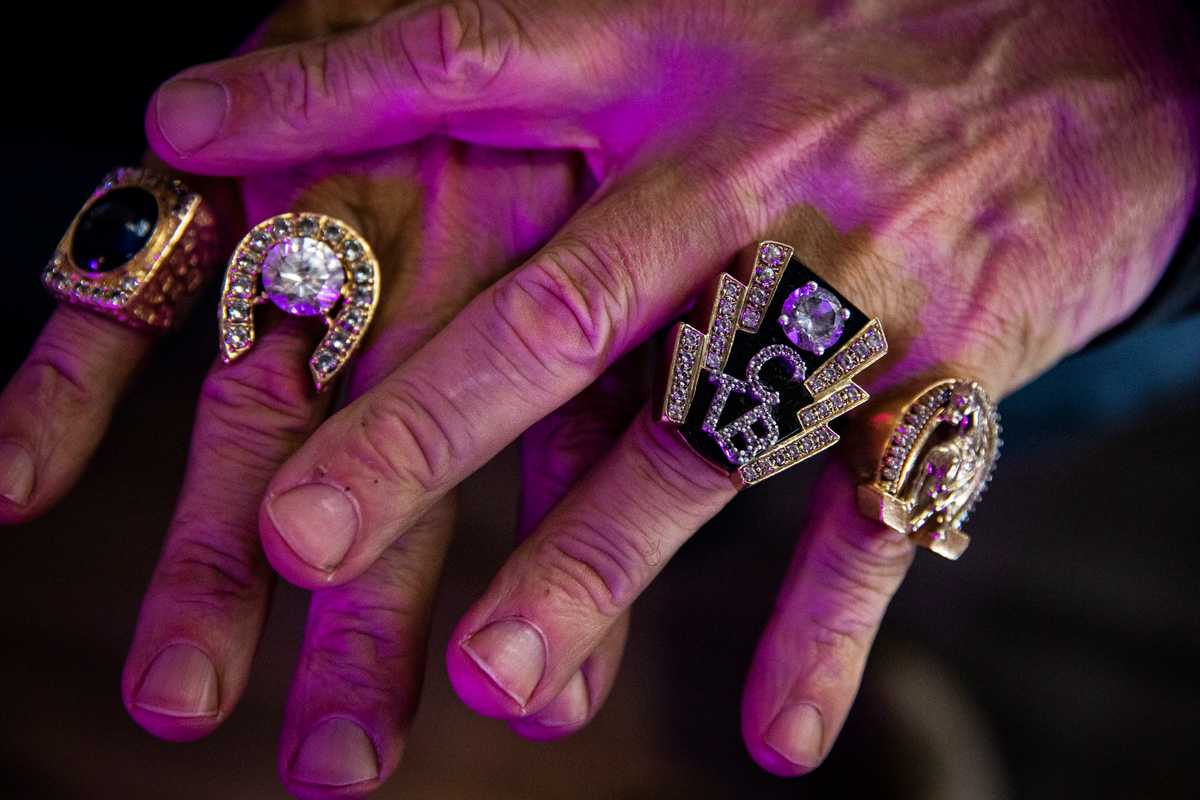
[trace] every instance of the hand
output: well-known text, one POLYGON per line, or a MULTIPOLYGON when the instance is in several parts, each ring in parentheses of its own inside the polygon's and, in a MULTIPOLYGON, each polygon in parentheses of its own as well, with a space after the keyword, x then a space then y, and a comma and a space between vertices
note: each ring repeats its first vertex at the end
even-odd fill
MULTIPOLYGON (((344 586, 370 571, 448 491, 510 441, 586 387, 616 359, 681 311, 742 246, 768 236, 796 244, 798 256, 884 324, 893 352, 869 387, 914 386, 923 378, 960 375, 978 378, 995 398, 1006 394, 1129 313, 1153 286, 1182 227, 1196 189, 1196 147, 1188 132, 1195 82, 1172 46, 1172 10, 1124 3, 850 4, 717 2, 492 0, 468 3, 421 3, 346 35, 194 68, 160 91, 147 120, 154 151, 179 168, 220 175, 263 170, 445 134, 476 143, 581 150, 602 183, 593 198, 528 262, 473 300, 444 330, 313 435, 270 481, 260 518, 262 543, 273 566, 289 580, 310 587, 344 586)), ((543 736, 538 717, 575 692, 571 731, 594 715, 613 673, 580 671, 670 555, 733 495, 728 483, 641 414, 620 441, 545 519, 461 621, 446 655, 451 679, 469 706, 543 736)), ((848 469, 831 464, 750 672, 744 701, 743 732, 753 757, 779 775, 804 773, 825 757, 846 715, 879 621, 912 556, 909 543, 856 516, 848 469)))

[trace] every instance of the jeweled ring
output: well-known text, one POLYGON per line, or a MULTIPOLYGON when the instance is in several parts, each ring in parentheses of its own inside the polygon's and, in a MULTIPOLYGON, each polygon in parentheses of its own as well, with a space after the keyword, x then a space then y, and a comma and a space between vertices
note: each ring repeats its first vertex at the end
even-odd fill
POLYGON ((230 258, 219 311, 220 344, 223 361, 230 363, 252 348, 255 340, 254 307, 268 301, 290 315, 321 318, 327 330, 308 364, 318 392, 331 384, 360 345, 377 307, 380 288, 379 265, 368 243, 346 223, 332 217, 308 213, 289 213, 267 219, 247 233, 230 258))
POLYGON ((870 480, 858 487, 859 508, 865 515, 907 535, 918 544, 949 559, 956 559, 967 549, 970 539, 961 529, 990 480, 1001 447, 999 414, 978 382, 948 378, 931 385, 894 415, 883 414, 873 422, 887 437, 870 480))
POLYGON ((852 378, 885 355, 888 346, 879 320, 870 318, 794 257, 794 248, 776 241, 762 241, 739 275, 722 274, 696 313, 706 329, 680 322, 672 332, 670 362, 660 410, 662 423, 671 425, 693 450, 728 475, 738 488, 760 482, 838 443, 839 437, 828 423, 867 400, 869 395, 852 378))
POLYGON ((119 168, 106 177, 71 223, 43 275, 44 286, 60 301, 76 304, 136 328, 160 332, 168 330, 180 320, 217 259, 218 233, 215 217, 200 196, 171 175, 147 169, 119 168))

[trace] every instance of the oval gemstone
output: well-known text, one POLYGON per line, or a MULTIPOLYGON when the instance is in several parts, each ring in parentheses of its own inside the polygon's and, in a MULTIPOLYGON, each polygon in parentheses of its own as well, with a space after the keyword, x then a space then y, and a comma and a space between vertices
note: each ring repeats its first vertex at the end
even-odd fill
POLYGON ((838 342, 843 333, 844 325, 843 307, 836 296, 821 287, 806 286, 792 292, 784 302, 779 322, 789 340, 797 347, 819 355, 838 342))
POLYGON ((268 251, 262 263, 263 284, 271 301, 282 310, 295 315, 310 316, 322 314, 331 308, 339 299, 345 278, 343 266, 333 249, 320 240, 306 237, 296 237, 275 244, 268 251))
POLYGON ((153 234, 158 218, 158 204, 151 192, 139 187, 121 187, 108 192, 91 205, 80 217, 73 236, 71 258, 80 269, 92 273, 105 273, 122 266, 143 249, 153 234))

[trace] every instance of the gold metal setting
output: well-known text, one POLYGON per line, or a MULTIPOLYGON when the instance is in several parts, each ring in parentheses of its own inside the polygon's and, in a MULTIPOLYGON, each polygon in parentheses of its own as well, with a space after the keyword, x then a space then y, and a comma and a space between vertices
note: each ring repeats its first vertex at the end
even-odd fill
MULTIPOLYGON (((794 248, 781 242, 761 241, 743 280, 723 273, 698 311, 704 330, 687 323, 676 324, 669 337, 670 359, 659 420, 676 428, 687 442, 718 468, 730 470, 730 479, 738 489, 761 482, 835 445, 840 439, 827 423, 869 400, 867 392, 852 379, 888 352, 880 321, 857 314, 846 337, 832 353, 802 352, 778 331, 779 306, 775 298, 804 285, 815 289, 820 279, 794 258, 794 248), (692 414, 700 385, 726 380, 738 392, 749 391, 761 404, 728 426, 719 422, 720 412, 705 423, 728 427, 753 440, 754 447, 737 448, 735 460, 726 449, 726 464, 701 451, 710 446, 696 440, 697 414, 692 414), (747 353, 757 353, 761 363, 780 358, 792 365, 796 381, 788 386, 766 387, 743 375, 747 353), (724 375, 738 339, 737 374, 724 375), (781 419, 781 391, 788 394, 787 413, 800 424, 781 419)), ((822 281, 823 291, 835 291, 822 281)), ((711 426, 704 433, 715 434, 711 426)), ((838 295, 841 304, 850 305, 838 295)))
POLYGON ((946 558, 957 559, 967 548, 971 539, 961 529, 989 482, 1001 447, 999 414, 978 382, 948 378, 931 385, 898 412, 891 424, 880 429, 890 431, 870 481, 859 486, 858 505, 863 514, 909 536, 914 542, 946 558))
POLYGON ((323 321, 326 332, 309 362, 310 374, 318 391, 328 388, 345 367, 360 346, 378 305, 380 294, 380 273, 378 261, 366 240, 346 223, 333 217, 310 213, 288 213, 265 220, 249 231, 232 254, 226 274, 218 314, 221 356, 225 363, 231 363, 251 349, 255 341, 254 308, 272 301, 262 287, 262 272, 264 260, 273 247, 295 239, 311 239, 333 249, 344 272, 344 278, 337 301, 325 311, 315 315, 323 321))
POLYGON ((60 301, 78 305, 138 329, 159 332, 168 331, 180 322, 218 258, 219 233, 214 214, 203 199, 180 181, 165 173, 143 168, 118 168, 108 175, 88 199, 67 230, 42 277, 44 286, 60 301), (84 214, 105 195, 122 188, 143 188, 155 198, 158 213, 154 228, 143 248, 125 263, 103 273, 91 273, 74 262, 72 254, 76 232, 84 214))

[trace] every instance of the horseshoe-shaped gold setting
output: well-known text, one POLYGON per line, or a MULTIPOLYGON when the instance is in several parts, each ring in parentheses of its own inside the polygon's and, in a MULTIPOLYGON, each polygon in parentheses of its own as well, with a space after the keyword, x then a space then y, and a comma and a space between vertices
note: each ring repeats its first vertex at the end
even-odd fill
POLYGON ((221 357, 227 365, 251 350, 255 341, 255 307, 270 302, 291 315, 319 317, 325 323, 325 334, 309 361, 310 373, 318 392, 330 386, 359 347, 376 310, 380 292, 379 263, 367 241, 345 222, 329 216, 311 213, 288 213, 264 220, 249 231, 233 251, 225 277, 218 314, 221 357))

